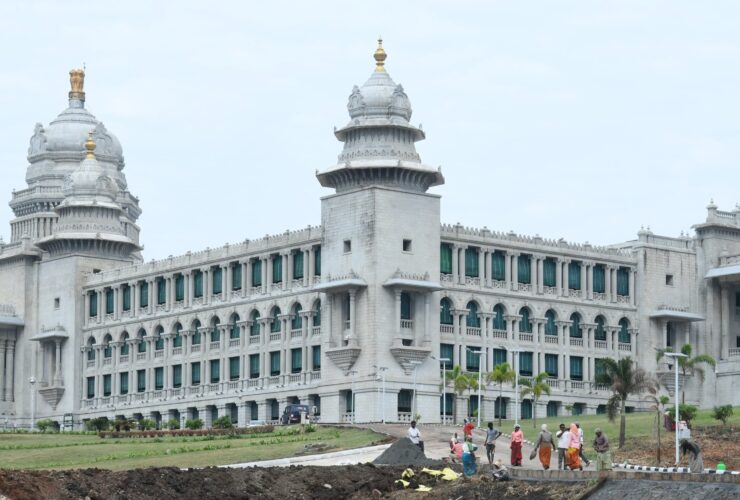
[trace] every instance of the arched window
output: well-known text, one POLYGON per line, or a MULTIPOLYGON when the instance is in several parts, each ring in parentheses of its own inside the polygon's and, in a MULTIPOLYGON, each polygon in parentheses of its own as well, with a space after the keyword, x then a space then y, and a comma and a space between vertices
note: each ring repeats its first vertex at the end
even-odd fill
POLYGON ((466 322, 467 327, 480 328, 480 320, 478 316, 478 305, 474 301, 470 301, 467 305, 468 312, 466 322))
POLYGON ((229 339, 240 339, 240 327, 237 322, 241 320, 237 313, 233 313, 231 317, 230 322, 230 332, 229 339))
POLYGON ((155 350, 163 350, 164 348, 164 340, 163 336, 164 330, 162 326, 158 326, 156 330, 155 331, 155 350))
POLYGON ((90 336, 87 342, 87 359, 90 361, 95 359, 95 348, 94 350, 95 341, 94 337, 90 336))
POLYGON ((192 339, 191 341, 192 345, 200 345, 201 341, 201 334, 200 330, 201 326, 201 322, 195 318, 191 326, 192 332, 192 339))
POLYGON ((271 313, 272 320, 270 330, 273 333, 277 333, 281 331, 281 328, 279 316, 281 312, 279 307, 275 306, 272 310, 272 315, 271 313))
POLYGON ((137 335, 138 341, 137 348, 137 352, 140 353, 145 353, 147 348, 145 337, 146 336, 146 332, 143 328, 141 329, 140 329, 137 335))
POLYGON ((406 292, 401 292, 401 315, 400 319, 405 320, 412 320, 411 315, 412 305, 411 298, 410 294, 406 292))
POLYGON ((530 318, 530 310, 526 307, 522 307, 519 312, 521 319, 519 325, 519 331, 525 333, 532 333, 532 324, 530 318))
POLYGON ((292 314, 291 325, 291 330, 302 330, 302 318, 301 314, 302 308, 300 304, 296 303, 293 307, 291 314, 292 314))
POLYGON ((545 314, 546 321, 545 326, 545 335, 557 336, 558 334, 556 323, 555 324, 556 319, 556 315, 554 311, 550 309, 545 314))
POLYGON ((112 356, 112 347, 110 344, 112 340, 112 336, 108 333, 104 338, 104 358, 111 358, 112 356))
POLYGON ((451 310, 452 309, 450 300, 446 298, 442 298, 440 302, 440 324, 447 325, 453 325, 453 320, 451 310))
POLYGON ((493 319, 493 330, 499 330, 506 331, 506 324, 504 316, 505 312, 503 304, 496 304, 493 309, 494 316, 493 319))
POLYGON ((582 338, 581 317, 578 313, 574 313, 569 317, 572 323, 570 327, 570 337, 582 338))
POLYGON ((260 334, 259 313, 257 310, 253 310, 250 317, 251 324, 250 325, 250 336, 254 336, 258 337, 260 334))
POLYGON ((314 327, 319 326, 321 326, 321 302, 322 301, 318 300, 314 303, 313 312, 313 325, 314 327))
POLYGON ((594 333, 594 339, 601 341, 606 341, 605 319, 602 315, 598 315, 595 320, 596 327, 594 333))
POLYGON ((121 336, 120 338, 122 343, 121 346, 120 351, 120 355, 124 356, 129 354, 129 336, 128 332, 124 331, 121 336))
POLYGON ((183 339, 181 332, 183 328, 181 324, 177 322, 174 327, 174 331, 175 335, 173 339, 173 348, 182 347, 183 339))
POLYGON ((630 324, 628 318, 621 318, 618 324, 620 328, 618 338, 619 343, 627 344, 631 343, 631 335, 629 331, 630 324))
POLYGON ((220 323, 220 319, 218 317, 214 317, 211 322, 210 342, 220 342, 220 331, 219 327, 220 323))

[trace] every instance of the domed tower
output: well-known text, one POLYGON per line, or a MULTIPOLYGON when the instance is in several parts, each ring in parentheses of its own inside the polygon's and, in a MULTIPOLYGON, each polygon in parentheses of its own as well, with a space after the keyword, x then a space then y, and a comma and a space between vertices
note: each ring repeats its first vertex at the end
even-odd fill
POLYGON ((128 190, 123 168, 125 164, 121 144, 113 134, 85 108, 84 70, 74 69, 70 71, 69 106, 46 127, 37 122, 28 150, 28 166, 26 176, 27 188, 20 191, 14 191, 10 205, 16 217, 11 223, 11 242, 18 241, 25 236, 33 243, 54 234, 57 218, 55 209, 65 197, 63 190, 65 179, 77 169, 86 155, 84 146, 89 133, 93 130, 93 139, 96 145, 95 156, 103 173, 117 185, 116 202, 121 206, 126 223, 127 235, 138 245, 139 229, 136 222, 141 213, 137 199, 128 190))
MULTIPOLYGON (((322 396, 322 412, 342 414, 348 410, 346 400, 347 391, 354 391, 353 400, 358 407, 377 407, 377 382, 365 378, 349 383, 356 375, 384 370, 389 390, 385 408, 394 408, 398 391, 410 389, 412 378, 438 384, 439 368, 429 357, 439 350, 439 308, 440 196, 426 192, 430 187, 443 184, 444 180, 440 170, 423 164, 414 144, 425 138, 423 131, 409 122, 412 112, 409 99, 402 86, 394 82, 385 68, 386 55, 380 39, 375 55, 376 69, 362 87, 354 86, 348 101, 349 123, 334 133, 344 146, 336 165, 316 174, 320 184, 336 191, 322 199, 323 240, 321 249, 322 289, 327 295, 322 303, 323 324, 328 325, 328 334, 324 339, 324 352, 331 362, 324 369, 331 371, 327 380, 346 380, 349 386, 336 398, 322 396)), ((439 414, 438 387, 430 385, 426 391, 419 385, 418 409, 428 416, 439 414)), ((380 419, 375 411, 363 411, 367 419, 380 419)))

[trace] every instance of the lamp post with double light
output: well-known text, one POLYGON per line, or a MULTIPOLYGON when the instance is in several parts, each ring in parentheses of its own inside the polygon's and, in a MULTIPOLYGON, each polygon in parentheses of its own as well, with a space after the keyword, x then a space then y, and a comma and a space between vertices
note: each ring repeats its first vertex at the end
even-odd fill
POLYGON ((442 365, 442 376, 443 380, 442 391, 442 407, 443 405, 442 414, 442 424, 446 424, 446 364, 451 361, 449 358, 440 358, 439 360, 442 365))
POLYGON ((477 427, 480 428, 481 426, 481 397, 482 375, 482 357, 485 351, 481 350, 476 351, 469 348, 466 350, 470 353, 479 357, 478 368, 478 391, 477 398, 478 402, 477 409, 477 427))
POLYGON ((413 392, 412 409, 412 413, 411 417, 413 421, 416 418, 417 406, 417 371, 418 367, 423 363, 417 360, 413 360, 409 362, 414 366, 413 373, 413 392))
POLYGON ((679 391, 679 358, 684 358, 688 356, 686 354, 673 352, 664 352, 665 356, 673 359, 674 363, 675 383, 674 393, 675 407, 675 451, 676 465, 679 461, 679 424, 680 420, 679 407, 679 401, 678 397, 679 391))
POLYGON ((513 355, 514 369, 514 382, 515 402, 514 415, 515 425, 519 425, 519 401, 518 380, 519 376, 518 371, 518 355, 524 351, 518 348, 512 348, 511 351, 513 355))

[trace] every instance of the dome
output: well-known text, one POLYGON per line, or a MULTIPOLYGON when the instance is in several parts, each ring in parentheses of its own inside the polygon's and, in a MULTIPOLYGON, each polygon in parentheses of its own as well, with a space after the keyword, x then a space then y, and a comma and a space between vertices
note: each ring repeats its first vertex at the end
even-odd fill
POLYGON ((65 197, 62 206, 81 200, 94 200, 98 202, 113 202, 117 194, 117 188, 113 180, 108 177, 98 162, 95 155, 96 147, 92 132, 89 132, 84 146, 87 151, 85 159, 80 163, 79 168, 69 174, 65 180, 63 191, 65 197))

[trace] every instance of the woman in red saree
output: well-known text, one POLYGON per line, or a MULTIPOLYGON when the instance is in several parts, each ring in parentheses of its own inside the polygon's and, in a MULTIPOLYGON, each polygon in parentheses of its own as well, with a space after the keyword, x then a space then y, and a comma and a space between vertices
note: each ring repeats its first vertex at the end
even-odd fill
POLYGON ((524 437, 519 425, 515 425, 515 426, 511 436, 511 441, 510 445, 511 451, 511 466, 522 466, 522 448, 524 437))

